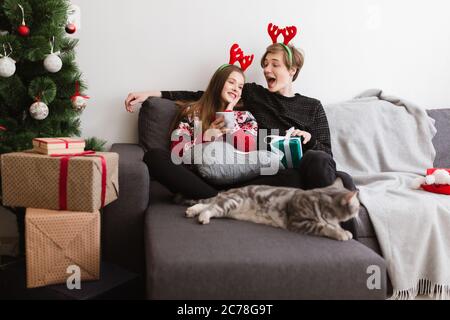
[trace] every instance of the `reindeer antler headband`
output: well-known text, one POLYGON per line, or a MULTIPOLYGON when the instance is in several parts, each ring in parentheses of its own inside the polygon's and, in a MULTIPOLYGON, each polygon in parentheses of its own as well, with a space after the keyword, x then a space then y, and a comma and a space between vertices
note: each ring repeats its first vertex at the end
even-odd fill
POLYGON ((289 41, 293 39, 297 33, 297 28, 294 26, 289 26, 282 29, 281 30, 278 26, 271 24, 273 23, 269 23, 268 28, 268 32, 273 42, 273 44, 277 43, 277 39, 280 34, 282 34, 284 38, 284 39, 283 43, 278 43, 283 46, 288 55, 291 66, 293 61, 293 56, 291 48, 288 46, 289 42, 289 41))
POLYGON ((241 67, 242 71, 244 71, 250 66, 253 61, 254 57, 254 55, 244 55, 244 53, 237 43, 236 45, 236 43, 231 46, 230 51, 230 56, 229 63, 227 64, 223 64, 223 65, 219 67, 219 71, 231 65, 234 65, 235 62, 238 61, 241 67))

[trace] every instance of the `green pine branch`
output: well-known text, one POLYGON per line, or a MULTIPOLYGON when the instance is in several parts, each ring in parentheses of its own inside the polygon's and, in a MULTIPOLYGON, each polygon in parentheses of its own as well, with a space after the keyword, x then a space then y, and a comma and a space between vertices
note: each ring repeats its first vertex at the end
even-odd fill
MULTIPOLYGON (((87 86, 76 63, 75 56, 75 49, 79 40, 68 36, 65 31, 70 3, 68 0, 0 0, 0 30, 9 32, 0 36, 0 50, 3 55, 3 43, 7 48, 12 47, 10 57, 16 61, 16 70, 14 75, 8 78, 0 77, 0 125, 7 130, 0 129, 0 153, 23 150, 31 147, 31 140, 35 137, 61 137, 80 136, 80 118, 81 112, 73 109, 71 99, 75 92, 75 86, 78 81, 80 94, 85 95, 87 91, 87 86), (53 52, 59 52, 63 64, 61 70, 55 73, 48 72, 43 65, 43 61, 51 51, 51 43, 53 47, 53 52), (49 116, 43 120, 37 120, 32 118, 29 112, 30 105, 35 102, 37 97, 49 106, 49 116), (31 31, 28 37, 19 36, 17 29, 22 23, 22 13, 18 4, 23 6, 25 14, 25 22, 31 31)), ((90 149, 98 150, 102 148, 106 142, 95 138, 89 138, 90 149)))

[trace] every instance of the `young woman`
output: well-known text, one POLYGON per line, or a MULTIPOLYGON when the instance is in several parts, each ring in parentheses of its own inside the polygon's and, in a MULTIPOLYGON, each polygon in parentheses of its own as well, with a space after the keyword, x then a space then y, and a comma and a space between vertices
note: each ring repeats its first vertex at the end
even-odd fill
MULTIPOLYGON (((342 172, 336 172, 336 165, 332 155, 329 126, 324 110, 319 100, 301 95, 293 92, 293 83, 297 78, 304 62, 303 54, 288 42, 296 32, 295 27, 288 27, 281 30, 269 23, 268 31, 274 43, 268 47, 261 60, 261 64, 267 84, 267 88, 253 83, 247 83, 243 86, 242 95, 242 100, 246 109, 254 115, 260 129, 278 129, 282 136, 287 129, 293 127, 297 128, 293 135, 303 137, 303 156, 299 168, 279 171, 275 176, 260 176, 244 184, 262 184, 294 187, 309 189, 328 186, 334 182, 337 176, 341 177, 346 188, 354 190, 355 186, 350 176, 342 172), (279 34, 283 34, 285 41, 277 44, 276 40, 279 34)), ((145 92, 130 93, 125 101, 125 105, 128 111, 132 112, 135 105, 144 101, 150 96, 154 96, 174 100, 198 100, 204 92, 172 91, 149 91, 145 92)), ((188 184, 195 180, 196 187, 195 198, 204 198, 216 195, 217 190, 194 177, 190 177, 188 184)), ((187 190, 183 182, 171 180, 174 184, 178 183, 177 189, 183 189, 182 193, 187 190)), ((160 157, 157 150, 149 150, 148 157, 160 157)), ((195 195, 190 191, 184 195, 188 197, 195 195)), ((218 130, 223 127, 223 123, 217 123, 218 130)), ((149 167, 151 173, 154 169, 149 167)))
POLYGON ((172 151, 175 151, 180 156, 194 145, 199 144, 217 139, 226 135, 230 135, 226 139, 232 141, 234 145, 238 150, 247 152, 255 149, 256 144, 257 126, 256 120, 251 113, 244 111, 233 111, 238 101, 240 100, 245 80, 244 72, 239 67, 232 65, 227 65, 218 69, 213 75, 205 92, 196 102, 176 103, 180 108, 171 130, 178 139, 172 142, 172 151), (216 117, 216 112, 223 112, 225 111, 234 112, 233 128, 225 128, 225 120, 223 116, 216 117), (201 127, 201 132, 198 137, 194 137, 194 124, 195 116, 197 116, 201 127), (238 143, 240 140, 244 140, 244 143, 238 143))
POLYGON ((198 101, 181 103, 176 102, 180 108, 171 130, 172 134, 171 157, 174 163, 183 163, 188 168, 195 171, 208 182, 216 186, 242 182, 258 176, 263 168, 280 167, 281 156, 265 150, 256 151, 257 124, 252 114, 247 111, 233 111, 241 95, 245 77, 242 69, 229 63, 219 68, 214 74, 205 92, 198 101), (216 117, 217 112, 227 115, 228 124, 227 129, 220 124, 225 120, 223 116, 216 117), (203 156, 199 159, 195 160, 198 155, 203 156))

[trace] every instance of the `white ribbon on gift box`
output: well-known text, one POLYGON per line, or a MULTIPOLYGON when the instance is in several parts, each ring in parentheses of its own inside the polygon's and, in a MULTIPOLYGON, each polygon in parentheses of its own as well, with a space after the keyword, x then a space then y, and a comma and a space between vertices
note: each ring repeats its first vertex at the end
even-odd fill
POLYGON ((278 141, 283 140, 284 152, 277 148, 272 148, 272 151, 278 154, 280 154, 285 155, 288 168, 293 168, 293 163, 289 143, 291 136, 295 129, 296 128, 292 127, 291 128, 287 130, 285 136, 273 135, 269 135, 264 138, 264 142, 267 143, 268 138, 272 139, 270 143, 271 144, 278 141))

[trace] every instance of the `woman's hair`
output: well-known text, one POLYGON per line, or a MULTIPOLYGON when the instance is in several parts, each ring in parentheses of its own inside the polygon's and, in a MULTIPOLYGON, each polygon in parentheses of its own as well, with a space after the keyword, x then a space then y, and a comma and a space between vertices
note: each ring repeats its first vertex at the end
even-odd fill
POLYGON ((304 63, 304 54, 300 50, 289 44, 287 46, 291 50, 292 54, 292 63, 290 60, 288 53, 282 44, 275 43, 267 47, 266 51, 261 60, 261 65, 264 69, 264 62, 266 58, 267 54, 271 53, 272 54, 282 52, 284 59, 284 63, 288 69, 288 70, 292 68, 296 68, 296 71, 293 77, 293 81, 295 81, 304 63))
POLYGON ((232 72, 238 72, 245 78, 243 71, 238 67, 233 65, 229 65, 223 68, 220 68, 215 72, 210 81, 206 90, 198 101, 193 102, 177 101, 176 103, 179 108, 177 115, 172 126, 171 132, 176 129, 182 118, 187 117, 194 117, 195 112, 197 112, 202 123, 202 132, 206 131, 210 126, 215 116, 215 113, 219 111, 223 111, 225 106, 223 104, 221 94, 226 81, 232 72))

